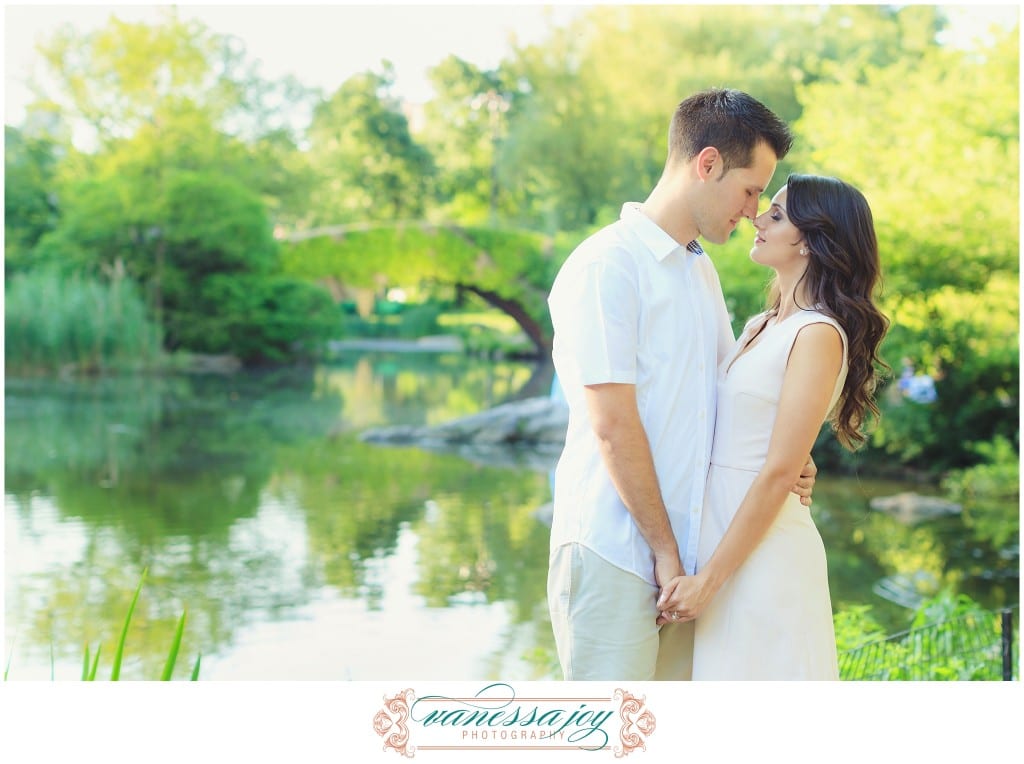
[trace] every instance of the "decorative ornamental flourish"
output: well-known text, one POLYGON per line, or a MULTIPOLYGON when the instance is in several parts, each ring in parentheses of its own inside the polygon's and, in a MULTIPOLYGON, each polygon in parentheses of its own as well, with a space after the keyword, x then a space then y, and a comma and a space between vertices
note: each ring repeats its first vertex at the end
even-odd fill
POLYGON ((410 732, 406 724, 410 714, 410 705, 415 698, 415 694, 412 689, 407 689, 390 698, 384 696, 385 708, 380 710, 374 717, 373 722, 374 729, 384 740, 383 750, 393 749, 400 754, 409 758, 414 757, 416 748, 409 744, 410 738, 410 732))
POLYGON ((619 715, 623 723, 620 733, 621 746, 615 746, 614 751, 616 758, 621 758, 631 753, 638 748, 646 750, 646 740, 655 730, 655 717, 645 706, 645 696, 637 697, 622 689, 617 689, 612 698, 621 700, 619 715))

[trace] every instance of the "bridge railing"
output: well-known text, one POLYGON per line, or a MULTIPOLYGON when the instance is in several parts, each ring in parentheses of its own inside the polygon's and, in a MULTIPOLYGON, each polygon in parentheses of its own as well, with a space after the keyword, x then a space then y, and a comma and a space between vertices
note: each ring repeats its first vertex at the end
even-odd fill
POLYGON ((996 611, 982 611, 903 631, 839 654, 840 677, 844 680, 920 681, 925 680, 1019 680, 1019 663, 1014 661, 1014 627, 1015 613, 1019 613, 1019 604, 996 611))

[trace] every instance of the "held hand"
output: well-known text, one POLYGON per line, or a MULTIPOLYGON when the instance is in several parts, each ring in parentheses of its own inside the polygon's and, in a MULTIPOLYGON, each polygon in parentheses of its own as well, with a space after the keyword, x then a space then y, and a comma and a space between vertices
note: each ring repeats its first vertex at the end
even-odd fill
POLYGON ((810 506, 812 502, 813 487, 816 479, 817 468, 809 454, 807 463, 805 464, 800 476, 791 491, 800 497, 801 503, 805 506, 810 506))
POLYGON ((683 567, 679 558, 678 552, 661 555, 655 554, 655 579, 659 586, 663 588, 666 582, 671 581, 674 577, 685 575, 683 567))
POLYGON ((682 575, 672 579, 662 590, 657 606, 660 614, 656 622, 660 625, 666 623, 679 623, 695 619, 702 613, 715 594, 705 577, 699 573, 693 576, 682 575))

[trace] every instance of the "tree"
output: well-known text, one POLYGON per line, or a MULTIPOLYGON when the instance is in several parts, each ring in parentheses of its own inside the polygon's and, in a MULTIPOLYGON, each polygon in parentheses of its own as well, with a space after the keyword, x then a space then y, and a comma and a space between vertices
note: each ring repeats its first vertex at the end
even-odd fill
POLYGON ((237 40, 214 34, 197 22, 183 23, 172 10, 159 25, 127 24, 113 17, 107 27, 84 36, 67 27, 42 48, 56 84, 34 106, 37 113, 57 115, 66 123, 90 124, 95 139, 91 146, 68 147, 54 175, 52 191, 63 217, 22 260, 26 266, 51 266, 113 279, 126 275, 141 285, 154 318, 163 327, 166 348, 213 352, 236 352, 248 361, 280 360, 298 351, 302 340, 320 341, 336 316, 324 289, 277 277, 278 263, 269 210, 288 223, 308 215, 306 201, 312 178, 288 115, 311 93, 290 79, 275 83, 262 80, 237 40), (226 287, 224 280, 239 279, 245 290, 226 287), (202 330, 205 321, 219 330, 202 330))
POLYGON ((1017 273, 1019 247, 1018 234, 1017 170, 1019 165, 1017 52, 1015 32, 979 58, 973 53, 937 48, 886 67, 865 69, 863 83, 851 80, 820 81, 800 90, 806 111, 797 126, 802 138, 797 150, 809 169, 839 176, 860 187, 873 206, 885 267, 888 292, 911 295, 952 285, 965 289, 980 288, 993 272, 1017 273), (842 120, 835 117, 835 103, 843 103, 842 120))
POLYGON ((499 211, 507 215, 511 210, 506 202, 507 192, 500 187, 499 168, 501 142, 506 132, 506 114, 513 96, 499 69, 486 71, 452 54, 430 70, 430 78, 437 94, 425 107, 425 123, 422 135, 425 144, 434 157, 437 168, 436 187, 441 214, 467 224, 483 222, 488 216, 493 220, 499 211))
POLYGON ((316 106, 308 132, 310 161, 320 171, 320 184, 311 201, 319 224, 332 224, 351 221, 418 218, 424 213, 433 168, 430 154, 410 136, 408 121, 389 91, 393 81, 392 68, 386 64, 382 74, 366 73, 349 78, 329 99, 316 106))
POLYGON ((5 262, 7 274, 24 269, 30 261, 30 253, 41 237, 56 227, 59 216, 55 187, 56 164, 58 160, 57 149, 52 141, 44 137, 32 137, 13 127, 5 126, 5 223, 5 262))
POLYGON ((218 123, 240 117, 248 105, 246 101, 247 68, 244 49, 239 40, 213 33, 198 21, 181 21, 172 7, 157 24, 127 23, 112 15, 106 27, 85 34, 67 24, 39 48, 54 80, 53 89, 36 86, 40 102, 51 104, 68 119, 87 123, 97 143, 131 136, 144 125, 157 123, 168 102, 189 103, 218 123))
POLYGON ((647 194, 659 177, 666 157, 668 123, 676 104, 694 91, 717 85, 748 90, 790 121, 800 114, 792 68, 804 33, 810 34, 812 20, 805 9, 678 6, 601 6, 590 11, 568 29, 555 31, 547 42, 518 49, 502 69, 518 87, 513 101, 504 167, 510 185, 519 189, 536 225, 545 228, 586 228, 615 215, 623 202, 647 194), (636 45, 623 45, 623 39, 644 41, 636 45))

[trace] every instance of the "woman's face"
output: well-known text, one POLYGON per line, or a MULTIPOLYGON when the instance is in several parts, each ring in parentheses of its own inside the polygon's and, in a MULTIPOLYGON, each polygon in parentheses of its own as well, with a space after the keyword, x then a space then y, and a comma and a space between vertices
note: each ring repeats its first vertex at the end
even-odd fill
POLYGON ((786 211, 787 187, 783 187, 775 195, 768 210, 753 219, 757 234, 750 255, 755 262, 779 270, 797 265, 805 267, 807 259, 806 254, 800 254, 802 249, 806 252, 806 245, 800 232, 790 221, 786 211))

